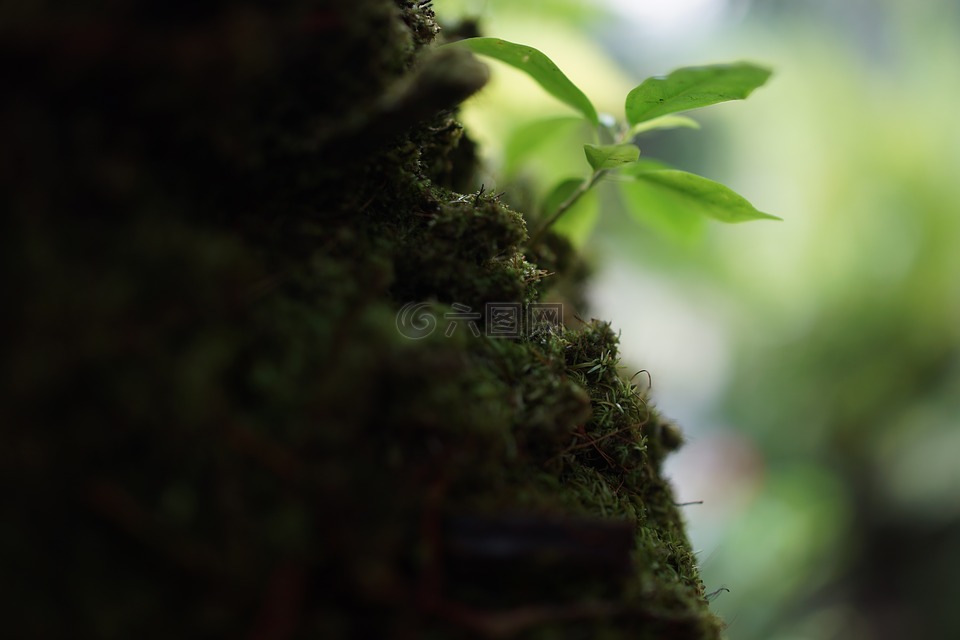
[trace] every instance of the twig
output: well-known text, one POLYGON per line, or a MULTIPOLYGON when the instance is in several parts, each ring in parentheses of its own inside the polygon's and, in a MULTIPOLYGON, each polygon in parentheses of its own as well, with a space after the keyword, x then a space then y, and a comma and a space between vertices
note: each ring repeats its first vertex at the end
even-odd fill
POLYGON ((591 188, 608 170, 597 170, 584 182, 565 200, 561 203, 556 211, 545 221, 540 226, 530 239, 528 247, 532 248, 536 245, 547 230, 591 188))

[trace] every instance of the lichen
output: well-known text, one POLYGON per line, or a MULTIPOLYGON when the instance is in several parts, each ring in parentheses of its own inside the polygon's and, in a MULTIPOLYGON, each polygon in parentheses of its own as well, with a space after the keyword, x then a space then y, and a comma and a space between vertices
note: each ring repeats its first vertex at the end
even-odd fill
POLYGON ((407 79, 442 61, 423 54, 438 30, 428 2, 345 0, 335 2, 291 2, 256 10, 215 7, 175 16, 157 3, 97 10, 98 3, 19 18, 23 36, 8 44, 24 63, 9 80, 0 125, 8 152, 21 159, 5 178, 12 217, 1 254, 18 278, 7 319, 16 338, 5 361, 0 464, 13 507, 2 529, 1 559, 17 583, 4 626, 12 636, 125 638, 142 636, 361 637, 718 637, 720 624, 708 613, 692 552, 659 465, 678 440, 639 384, 620 371, 616 335, 605 322, 542 330, 522 321, 520 338, 475 337, 465 326, 410 339, 398 332, 398 312, 409 302, 429 304, 435 319, 463 305, 478 312, 488 303, 536 303, 562 289, 566 299, 577 298, 585 271, 569 246, 554 236, 526 255, 524 219, 489 192, 471 183, 476 159, 447 102, 470 83, 418 100, 407 79))

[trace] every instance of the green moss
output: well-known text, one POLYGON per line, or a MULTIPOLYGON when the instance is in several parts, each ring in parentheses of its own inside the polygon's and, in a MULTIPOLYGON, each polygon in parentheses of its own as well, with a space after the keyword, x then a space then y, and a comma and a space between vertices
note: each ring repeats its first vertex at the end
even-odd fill
POLYGON ((12 217, 1 255, 18 278, 8 321, 17 340, 5 361, 0 464, 13 507, 0 532, 0 558, 18 580, 6 626, 16 636, 125 638, 138 636, 427 637, 510 634, 530 638, 718 637, 661 463, 678 442, 676 433, 618 368, 617 338, 607 323, 591 322, 570 330, 526 332, 521 340, 475 337, 463 326, 447 338, 442 327, 417 341, 398 332, 398 313, 407 302, 428 303, 437 322, 457 304, 482 312, 485 304, 580 298, 583 262, 556 236, 526 256, 524 219, 481 187, 466 195, 452 190, 471 182, 475 167, 473 150, 445 103, 472 84, 452 81, 428 96, 409 89, 446 82, 430 65, 472 63, 420 55, 438 30, 426 3, 347 0, 335 2, 291 2, 270 10, 208 9, 159 21, 160 5, 106 13, 74 8, 104 37, 93 47, 65 16, 20 16, 33 37, 13 43, 25 66, 11 79, 0 131, 22 161, 8 186, 12 217))

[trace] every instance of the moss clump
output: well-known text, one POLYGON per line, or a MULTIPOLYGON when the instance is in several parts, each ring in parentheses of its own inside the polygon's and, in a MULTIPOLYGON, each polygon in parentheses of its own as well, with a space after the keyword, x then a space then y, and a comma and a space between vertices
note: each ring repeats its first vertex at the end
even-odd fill
POLYGON ((437 29, 429 3, 347 0, 332 2, 289 2, 264 8, 215 5, 176 15, 158 2, 127 8, 81 3, 50 15, 20 11, 6 46, 22 62, 8 83, 0 124, 11 161, 3 177, 10 213, 0 255, 19 280, 12 292, 7 335, 17 336, 5 359, 0 466, 13 506, 0 531, 2 562, 17 582, 5 627, 16 637, 461 637, 465 636, 710 638, 718 636, 660 462, 675 442, 643 393, 618 373, 616 336, 603 322, 549 331, 520 322, 520 339, 475 338, 465 320, 447 337, 442 315, 492 303, 528 304, 581 276, 569 248, 554 237, 538 255, 523 256, 523 219, 486 192, 456 193, 473 175, 473 156, 449 110, 484 79, 474 60, 424 52, 437 29), (407 302, 424 302, 439 326, 414 340, 404 336, 397 316, 407 302))

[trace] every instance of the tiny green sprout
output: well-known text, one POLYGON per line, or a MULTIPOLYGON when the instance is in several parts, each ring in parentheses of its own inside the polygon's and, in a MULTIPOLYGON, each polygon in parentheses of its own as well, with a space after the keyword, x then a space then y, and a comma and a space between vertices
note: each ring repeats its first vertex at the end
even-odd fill
MULTIPOLYGON (((584 156, 591 172, 583 178, 563 178, 541 198, 540 223, 530 236, 527 247, 533 247, 604 178, 613 176, 627 211, 635 218, 644 219, 652 215, 671 224, 690 215, 705 216, 730 223, 761 219, 780 219, 756 209, 749 201, 722 184, 650 159, 640 159, 641 149, 635 142, 638 136, 649 131, 676 128, 700 128, 696 121, 679 113, 727 101, 744 99, 769 79, 771 70, 745 62, 681 68, 663 77, 649 77, 627 94, 622 121, 607 114, 599 114, 584 93, 543 53, 531 47, 495 38, 480 37, 463 40, 443 46, 464 48, 476 54, 491 57, 523 71, 549 93, 576 111, 591 126, 594 142, 583 146, 584 156)), ((594 224, 591 219, 581 224, 566 224, 562 232, 582 242, 594 224)), ((543 122, 550 128, 556 120, 543 122)))

